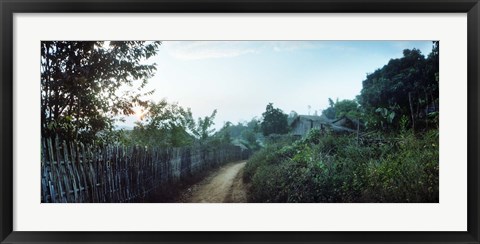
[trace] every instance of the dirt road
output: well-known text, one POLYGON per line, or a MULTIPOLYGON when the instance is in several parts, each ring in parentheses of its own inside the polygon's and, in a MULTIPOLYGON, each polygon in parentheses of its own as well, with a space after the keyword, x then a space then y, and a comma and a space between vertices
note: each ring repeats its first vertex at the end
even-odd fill
POLYGON ((236 203, 246 202, 246 192, 242 177, 244 167, 247 161, 241 161, 237 162, 233 162, 223 166, 205 178, 205 179, 189 188, 183 193, 180 199, 180 202, 198 203, 221 203, 225 202, 236 203))

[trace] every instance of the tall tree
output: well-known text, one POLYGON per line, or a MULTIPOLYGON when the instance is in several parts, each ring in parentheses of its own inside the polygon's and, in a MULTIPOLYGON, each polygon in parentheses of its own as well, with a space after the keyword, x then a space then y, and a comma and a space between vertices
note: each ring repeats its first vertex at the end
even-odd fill
POLYGON ((215 136, 219 143, 220 144, 230 144, 232 141, 232 130, 235 129, 236 125, 235 127, 231 122, 227 121, 228 122, 225 122, 223 126, 219 131, 215 132, 214 136, 215 136))
POLYGON ((399 59, 392 59, 383 67, 368 75, 363 82, 363 87, 358 98, 360 104, 365 113, 369 115, 367 122, 370 126, 386 128, 384 124, 390 124, 389 128, 399 128, 401 118, 408 118, 410 128, 418 129, 419 125, 420 119, 425 116, 425 109, 432 103, 438 102, 438 43, 434 43, 432 52, 427 59, 416 49, 411 50, 407 49, 403 51, 403 57, 399 59))
POLYGON ((331 98, 329 98, 329 107, 326 109, 322 111, 322 115, 329 119, 335 119, 336 115, 335 106, 335 104, 331 98))
POLYGON ((147 146, 176 147, 188 145, 192 143, 194 139, 188 132, 189 128, 193 126, 194 122, 190 108, 184 108, 175 103, 169 103, 164 99, 159 102, 150 102, 143 117, 144 117, 142 121, 137 122, 132 133, 132 143, 138 145, 147 146))
POLYGON ((197 123, 193 123, 190 129, 195 136, 196 138, 200 140, 200 142, 205 142, 215 131, 215 129, 211 127, 214 125, 214 120, 217 112, 216 108, 210 116, 206 116, 202 118, 198 118, 197 123))
POLYGON ((100 132, 112 129, 115 116, 134 114, 132 108, 136 105, 146 105, 141 96, 154 92, 139 92, 147 84, 147 79, 153 76, 157 66, 153 63, 147 64, 143 63, 157 52, 160 42, 126 41, 114 41, 110 42, 94 41, 42 41, 41 46, 41 123, 42 137, 59 136, 63 139, 91 142, 97 139, 100 132), (126 91, 121 91, 124 85, 137 88, 126 91))
POLYGON ((344 99, 345 100, 337 101, 334 105, 336 116, 336 118, 341 118, 339 117, 346 116, 352 118, 359 118, 359 105, 355 99, 352 100, 344 99))
POLYGON ((270 103, 266 106, 266 110, 263 114, 262 112, 263 120, 261 123, 261 128, 264 135, 267 136, 271 134, 284 134, 288 133, 289 129, 288 124, 288 115, 284 113, 283 112, 282 110, 278 108, 274 108, 272 103, 270 103))

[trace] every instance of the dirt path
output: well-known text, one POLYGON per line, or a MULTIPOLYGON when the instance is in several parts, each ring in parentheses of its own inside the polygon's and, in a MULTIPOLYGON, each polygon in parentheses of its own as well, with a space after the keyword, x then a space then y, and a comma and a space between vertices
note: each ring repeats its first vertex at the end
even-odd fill
POLYGON ((227 164, 211 174, 200 182, 187 189, 182 195, 179 202, 200 203, 221 203, 225 202, 236 203, 246 202, 246 192, 242 176, 244 167, 247 161, 240 161, 227 164))

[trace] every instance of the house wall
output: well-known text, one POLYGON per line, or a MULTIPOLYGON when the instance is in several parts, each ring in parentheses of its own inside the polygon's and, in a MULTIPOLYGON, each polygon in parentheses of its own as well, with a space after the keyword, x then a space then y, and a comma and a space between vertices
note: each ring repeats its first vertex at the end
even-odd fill
POLYGON ((322 129, 322 123, 319 121, 314 121, 302 119, 295 123, 295 127, 293 129, 293 134, 295 135, 299 135, 303 136, 307 134, 309 130, 313 128, 322 129))
POLYGON ((306 133, 310 128, 310 124, 306 124, 305 121, 301 120, 295 123, 295 127, 293 129, 293 134, 296 135, 300 135, 302 136, 306 134, 306 133))

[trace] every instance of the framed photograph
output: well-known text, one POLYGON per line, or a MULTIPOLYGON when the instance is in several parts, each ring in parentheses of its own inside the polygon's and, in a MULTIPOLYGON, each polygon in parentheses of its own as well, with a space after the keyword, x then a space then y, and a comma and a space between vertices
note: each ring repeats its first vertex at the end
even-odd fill
POLYGON ((2 23, 0 101, 1 243, 107 242, 194 243, 264 243, 333 242, 479 243, 479 176, 478 159, 479 1, 322 1, 162 1, 26 1, 1 1, 2 23))

